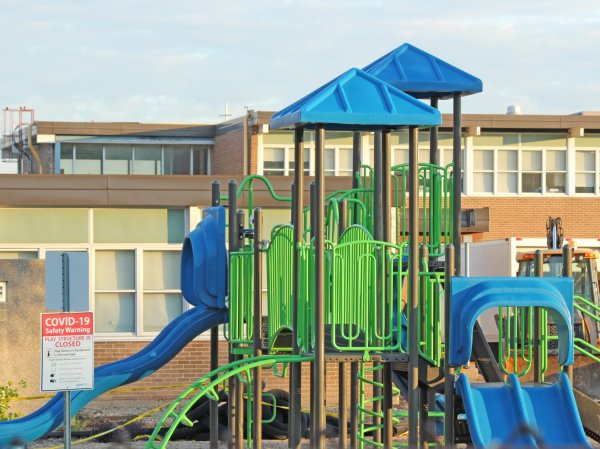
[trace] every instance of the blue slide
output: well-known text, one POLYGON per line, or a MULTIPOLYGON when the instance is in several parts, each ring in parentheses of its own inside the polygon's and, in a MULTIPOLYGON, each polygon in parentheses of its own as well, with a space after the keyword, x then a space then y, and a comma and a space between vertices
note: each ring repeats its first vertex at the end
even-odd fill
MULTIPOLYGON (((143 379, 167 363, 198 335, 218 325, 228 321, 229 314, 225 305, 228 283, 227 254, 225 244, 225 212, 224 207, 219 206, 204 209, 202 221, 185 238, 182 250, 181 267, 181 288, 184 298, 195 306, 169 323, 150 344, 140 351, 122 360, 95 368, 94 390, 74 391, 71 395, 71 414, 73 415, 91 401, 109 390, 143 379)), ((35 440, 62 425, 64 418, 64 393, 59 393, 42 407, 28 416, 12 421, 0 422, 0 448, 18 438, 27 443, 35 440)))
MULTIPOLYGON (((226 322, 228 315, 227 309, 215 309, 202 305, 198 305, 173 320, 150 344, 140 351, 122 360, 95 368, 95 384, 93 390, 77 391, 71 393, 71 408, 72 414, 76 413, 88 403, 102 394, 113 389, 139 380, 149 375, 167 363, 185 347, 193 338, 215 326, 226 322)), ((0 422, 0 447, 7 445, 17 437, 27 443, 35 440, 63 425, 64 399, 63 393, 58 393, 45 405, 31 414, 17 420, 0 422)))
POLYGON ((506 383, 492 383, 470 384, 466 376, 461 373, 457 385, 458 393, 462 397, 473 445, 477 449, 487 448, 493 445, 502 444, 517 448, 522 447, 534 448, 542 446, 548 448, 591 447, 583 429, 575 401, 568 378, 565 373, 560 373, 558 381, 551 385, 536 384, 521 386, 516 375, 510 375, 506 383), (537 439, 533 437, 532 432, 536 433, 537 439))

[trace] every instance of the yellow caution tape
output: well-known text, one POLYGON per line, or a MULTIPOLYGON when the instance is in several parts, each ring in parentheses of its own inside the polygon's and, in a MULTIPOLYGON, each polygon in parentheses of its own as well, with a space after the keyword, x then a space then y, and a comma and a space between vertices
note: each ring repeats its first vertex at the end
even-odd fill
MULTIPOLYGON (((146 412, 133 418, 125 423, 117 426, 113 428, 91 436, 86 438, 80 439, 72 442, 72 445, 80 444, 94 440, 103 436, 111 433, 119 429, 124 428, 129 425, 142 419, 170 405, 172 403, 169 402, 146 412)), ((41 448, 44 449, 60 449, 65 447, 62 443, 61 445, 51 446, 53 447, 41 448)))
MULTIPOLYGON (((117 388, 109 392, 111 393, 134 392, 136 391, 163 390, 178 388, 185 388, 189 386, 189 384, 180 384, 178 385, 159 386, 153 387, 147 387, 125 388, 117 388)), ((7 398, 11 401, 16 401, 14 402, 23 401, 43 399, 50 399, 55 395, 49 394, 43 395, 37 395, 7 398)))

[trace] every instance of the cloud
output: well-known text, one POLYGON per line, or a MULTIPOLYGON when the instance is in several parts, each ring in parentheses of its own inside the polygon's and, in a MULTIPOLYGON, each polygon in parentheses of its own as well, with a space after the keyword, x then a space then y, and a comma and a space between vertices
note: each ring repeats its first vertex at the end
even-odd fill
POLYGON ((520 103, 526 113, 568 113, 583 109, 597 109, 599 61, 596 46, 600 38, 600 12, 595 0, 532 0, 525 2, 514 0, 493 3, 470 0, 411 2, 392 0, 316 0, 294 1, 269 0, 212 2, 210 8, 195 0, 175 0, 167 4, 154 0, 72 2, 68 0, 22 2, 3 0, 4 61, 19 61, 19 74, 7 69, 0 73, 0 107, 27 104, 36 108, 39 119, 78 119, 149 121, 218 121, 226 101, 233 113, 242 113, 245 108, 278 110, 351 67, 361 67, 404 42, 409 42, 483 79, 484 93, 464 98, 464 112, 504 113, 508 104, 520 103))

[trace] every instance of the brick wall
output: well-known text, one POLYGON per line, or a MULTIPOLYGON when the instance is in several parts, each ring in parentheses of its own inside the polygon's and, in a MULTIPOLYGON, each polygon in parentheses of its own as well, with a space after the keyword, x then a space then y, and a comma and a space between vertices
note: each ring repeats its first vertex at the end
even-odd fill
POLYGON ((250 140, 250 174, 256 174, 258 169, 257 157, 258 149, 258 134, 257 127, 253 127, 251 131, 250 140))
POLYGON ((241 150, 243 148, 244 134, 243 128, 241 128, 230 132, 216 136, 211 162, 211 173, 215 175, 234 175, 238 176, 244 172, 243 161, 243 154, 241 150))
MULTIPOLYGON (((189 385, 202 376, 210 372, 209 365, 209 341, 193 341, 169 363, 148 377, 139 381, 103 395, 98 399, 102 401, 152 400, 166 402, 173 400, 189 385)), ((95 362, 96 366, 120 360, 142 349, 148 343, 144 342, 97 342, 95 346, 95 362)), ((338 402, 338 396, 339 374, 338 363, 328 363, 326 367, 326 399, 328 407, 336 407, 338 402)), ((289 391, 289 378, 275 377, 272 368, 263 369, 263 379, 265 383, 265 391, 276 388, 289 391)), ((302 375, 302 397, 303 407, 310 407, 310 389, 309 364, 303 364, 302 375)), ((227 363, 227 346, 226 342, 221 342, 219 364, 223 365, 227 363)), ((277 369, 282 369, 280 364, 277 369)))
POLYGON ((600 238, 600 198, 552 197, 516 197, 512 198, 502 197, 472 197, 462 196, 462 208, 474 208, 489 207, 489 232, 482 234, 485 240, 499 239, 513 236, 518 237, 545 237, 546 227, 546 221, 549 216, 562 218, 563 227, 565 231, 565 237, 586 238, 600 238))

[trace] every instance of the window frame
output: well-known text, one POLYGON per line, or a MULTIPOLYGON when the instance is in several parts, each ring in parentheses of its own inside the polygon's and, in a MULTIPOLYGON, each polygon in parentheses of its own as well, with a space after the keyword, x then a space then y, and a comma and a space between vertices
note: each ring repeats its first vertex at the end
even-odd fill
MULTIPOLYGON (((134 328, 133 332, 97 332, 98 338, 113 340, 117 339, 121 340, 125 337, 154 337, 159 334, 159 331, 145 332, 143 319, 144 313, 144 293, 181 293, 181 289, 145 290, 144 287, 143 259, 145 251, 158 251, 181 252, 181 244, 96 244, 90 250, 90 309, 95 311, 96 293, 121 292, 133 293, 134 297, 134 328), (134 255, 134 290, 124 290, 112 291, 96 289, 95 281, 96 265, 96 251, 133 251, 134 255)), ((182 308, 182 314, 193 307, 181 296, 182 308)))
POLYGON ((477 151, 484 151, 493 150, 493 188, 492 192, 484 192, 475 190, 475 181, 472 182, 471 190, 471 194, 479 196, 488 196, 492 195, 513 196, 519 195, 532 196, 564 196, 568 195, 568 184, 572 175, 569 165, 568 149, 566 144, 564 148, 560 147, 544 147, 513 145, 500 146, 486 145, 474 146, 471 149, 472 154, 473 166, 471 173, 489 173, 489 170, 480 170, 475 167, 474 153, 477 151), (498 166, 499 162, 498 157, 498 152, 504 150, 513 151, 517 151, 517 170, 500 170, 498 166), (517 173, 517 192, 503 192, 499 191, 499 173, 517 173), (541 152, 541 170, 524 170, 523 165, 523 151, 541 152), (548 191, 546 176, 553 173, 563 173, 565 177, 565 192, 552 192, 548 191), (523 192, 523 175, 527 173, 539 173, 541 177, 540 188, 540 192, 523 192), (547 153, 550 151, 560 151, 564 153, 565 170, 551 170, 547 168, 548 160, 547 153))
POLYGON ((189 172, 178 175, 205 176, 211 174, 211 152, 214 144, 201 143, 153 142, 129 142, 125 141, 121 142, 101 142, 63 141, 61 144, 61 155, 60 162, 61 174, 74 175, 83 175, 75 170, 77 162, 77 145, 97 145, 101 147, 100 171, 100 175, 109 175, 106 172, 106 159, 107 145, 109 150, 111 145, 117 145, 130 146, 131 152, 131 157, 128 161, 128 173, 122 173, 119 175, 136 175, 135 165, 136 159, 136 150, 149 145, 160 147, 160 173, 154 173, 153 176, 178 176, 171 174, 165 174, 165 147, 176 147, 181 150, 187 150, 189 162, 189 172), (206 163, 206 173, 194 173, 194 151, 199 151, 205 153, 204 159, 206 163), (62 155, 66 146, 70 146, 71 159, 62 159, 62 155), (70 164, 70 173, 64 173, 65 165, 63 162, 70 164))
POLYGON ((594 147, 575 147, 574 152, 575 150, 574 166, 572 171, 573 181, 573 194, 579 196, 585 196, 594 197, 600 195, 600 148, 594 147), (586 170, 582 171, 577 169, 577 164, 576 160, 577 152, 594 152, 594 166, 592 170, 586 170), (594 192, 577 192, 577 174, 594 174, 594 192))

